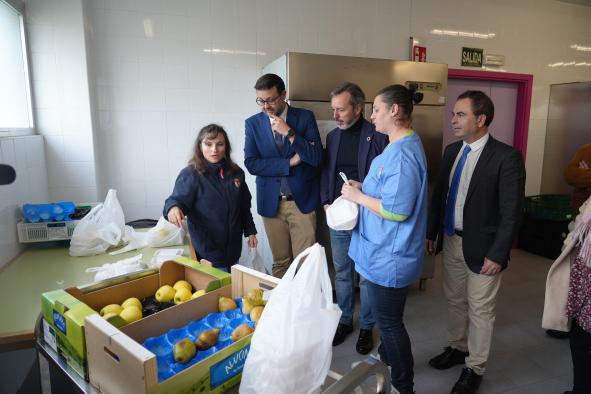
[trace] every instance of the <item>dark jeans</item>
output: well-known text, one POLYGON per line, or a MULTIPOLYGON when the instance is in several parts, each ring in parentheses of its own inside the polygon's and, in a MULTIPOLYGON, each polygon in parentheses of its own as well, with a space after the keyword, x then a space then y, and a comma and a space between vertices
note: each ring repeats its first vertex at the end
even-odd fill
POLYGON ((410 340, 403 322, 403 314, 409 287, 399 288, 384 287, 367 280, 368 296, 372 313, 380 330, 381 342, 379 352, 381 357, 391 368, 391 375, 392 385, 402 394, 413 393, 413 380, 414 376, 413 367, 414 362, 412 354, 410 340))
MULTIPOLYGON (((335 289, 337 302, 342 312, 340 323, 351 326, 353 326, 354 299, 354 282, 355 268, 354 263, 348 255, 349 246, 351 241, 352 231, 340 231, 329 229, 330 233, 332 254, 335 271, 335 289)), ((359 321, 361 329, 370 330, 374 327, 374 321, 367 299, 367 281, 362 277, 360 277, 360 304, 359 321)))
POLYGON ((577 323, 575 319, 573 319, 569 339, 572 359, 573 361, 573 373, 574 377, 573 394, 587 394, 591 393, 591 334, 581 328, 577 323))

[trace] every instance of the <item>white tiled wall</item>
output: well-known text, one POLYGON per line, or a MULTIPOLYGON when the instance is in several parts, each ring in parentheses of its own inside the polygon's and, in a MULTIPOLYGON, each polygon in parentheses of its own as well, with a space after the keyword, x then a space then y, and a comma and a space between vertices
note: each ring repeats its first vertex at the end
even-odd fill
POLYGON ((47 172, 49 180, 49 197, 50 201, 69 200, 80 202, 97 201, 96 163, 94 155, 94 147, 86 52, 82 0, 26 0, 26 18, 31 60, 34 113, 38 132, 45 137, 45 151, 47 159, 47 172))
POLYGON ((0 269, 21 251, 21 247, 17 240, 16 224, 20 216, 20 206, 24 203, 40 203, 48 201, 48 184, 43 141, 42 135, 10 138, 0 138, 0 163, 12 165, 18 173, 14 183, 10 185, 0 185, 0 269))

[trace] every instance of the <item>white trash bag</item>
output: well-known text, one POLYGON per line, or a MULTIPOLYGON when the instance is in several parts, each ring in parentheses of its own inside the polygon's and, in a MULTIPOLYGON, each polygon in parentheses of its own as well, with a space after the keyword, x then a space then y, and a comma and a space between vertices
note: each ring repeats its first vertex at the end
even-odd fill
POLYGON ((183 227, 179 227, 169 222, 162 216, 161 216, 158 221, 157 225, 147 231, 146 239, 147 245, 155 248, 168 246, 183 245, 185 237, 185 231, 183 227))
POLYGON ((247 246, 248 250, 248 253, 245 258, 240 260, 239 263, 244 266, 266 274, 267 272, 262 258, 258 252, 258 248, 251 248, 247 246))
POLYGON ((146 268, 142 260, 143 254, 138 254, 138 255, 112 263, 106 263, 99 267, 91 267, 86 269, 87 274, 88 273, 96 272, 94 279, 94 282, 98 282, 109 278, 142 270, 146 268))
POLYGON ((297 394, 318 393, 328 373, 332 357, 332 342, 341 314, 339 307, 332 302, 332 287, 328 273, 325 249, 317 243, 298 255, 273 292, 255 329, 244 368, 240 388, 240 394, 297 394), (303 257, 307 257, 297 272, 298 266, 303 257))
MULTIPOLYGON (((351 230, 355 228, 358 220, 359 208, 357 204, 340 196, 327 208, 326 213, 327 225, 334 230, 351 230)), ((339 174, 343 179, 345 183, 349 183, 345 173, 341 172, 339 174)))
POLYGON ((96 206, 85 216, 80 221, 76 226, 71 237, 69 253, 72 256, 90 256, 104 253, 110 247, 118 245, 121 241, 124 230, 125 222, 123 211, 116 195, 116 190, 110 188, 104 202, 96 206))

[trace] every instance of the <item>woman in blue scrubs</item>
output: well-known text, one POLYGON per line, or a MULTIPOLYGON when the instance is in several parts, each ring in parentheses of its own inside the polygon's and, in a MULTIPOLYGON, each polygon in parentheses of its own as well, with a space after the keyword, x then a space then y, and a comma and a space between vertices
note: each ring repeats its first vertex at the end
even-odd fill
POLYGON ((193 150, 193 154, 188 166, 183 169, 178 176, 171 196, 166 200, 163 213, 168 221, 180 227, 184 218, 187 217, 189 233, 198 258, 208 260, 217 268, 228 271, 233 264, 237 263, 241 254, 243 237, 247 237, 249 248, 257 248, 256 230, 251 211, 251 195, 245 180, 244 171, 232 161, 230 144, 226 131, 219 125, 211 124, 202 128, 197 137, 193 150))
POLYGON ((402 394, 413 393, 413 359, 409 337, 403 322, 403 314, 409 285, 418 279, 422 270, 427 217, 427 169, 425 156, 421 140, 411 128, 411 116, 414 103, 420 101, 421 96, 401 85, 391 85, 381 90, 375 98, 371 118, 377 130, 389 136, 389 143, 384 152, 373 160, 368 174, 362 184, 352 181, 342 187, 342 196, 360 205, 359 222, 353 233, 348 255, 354 260, 356 271, 368 281, 368 291, 372 312, 380 329, 381 341, 379 352, 381 359, 391 367, 392 384, 402 394))

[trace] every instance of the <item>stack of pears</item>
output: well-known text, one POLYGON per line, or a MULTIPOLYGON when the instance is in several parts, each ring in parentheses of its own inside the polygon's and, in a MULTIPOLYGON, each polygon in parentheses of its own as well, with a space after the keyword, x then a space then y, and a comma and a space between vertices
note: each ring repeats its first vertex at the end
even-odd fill
POLYGON ((138 298, 132 297, 125 300, 121 305, 117 304, 110 304, 106 306, 101 309, 100 314, 104 319, 109 320, 115 316, 119 316, 124 320, 125 324, 128 324, 141 319, 143 317, 142 310, 142 304, 138 298))
POLYGON ((263 311, 266 301, 263 300, 263 290, 259 288, 254 288, 250 290, 246 296, 242 298, 242 312, 246 315, 250 315, 251 320, 258 323, 263 311))
POLYGON ((193 288, 191 284, 184 280, 178 280, 173 286, 167 285, 160 287, 157 291, 155 295, 155 299, 159 302, 164 303, 173 302, 178 305, 191 299, 196 298, 205 294, 205 290, 198 290, 194 293, 192 293, 193 288))

